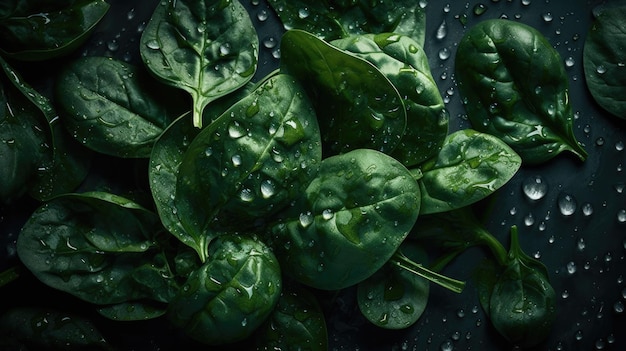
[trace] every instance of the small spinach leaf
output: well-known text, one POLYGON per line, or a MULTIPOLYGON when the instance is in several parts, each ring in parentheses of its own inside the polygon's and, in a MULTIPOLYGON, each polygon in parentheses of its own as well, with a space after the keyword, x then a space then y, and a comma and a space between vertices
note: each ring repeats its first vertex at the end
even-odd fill
POLYGON ((318 174, 292 206, 285 210, 280 221, 272 226, 272 243, 285 273, 301 283, 318 289, 333 290, 351 286, 367 278, 383 266, 396 251, 417 219, 420 205, 419 186, 408 171, 400 162, 385 154, 371 149, 357 149, 344 154, 328 157, 321 162, 318 174))
POLYGON ((169 305, 168 318, 175 325, 181 328, 190 337, 206 344, 212 345, 236 342, 248 337, 270 316, 280 297, 282 285, 281 271, 277 259, 268 247, 256 238, 247 235, 227 234, 220 237, 210 243, 208 251, 208 260, 197 270, 192 273, 169 305))
POLYGON ((626 40, 626 24, 624 20, 626 16, 626 3, 622 2, 620 6, 602 5, 595 8, 593 12, 594 19, 588 31, 583 50, 583 64, 587 87, 597 103, 606 110, 619 118, 626 119, 626 78, 626 51, 624 47, 626 40))
POLYGON ((114 156, 128 158, 146 158, 150 155, 154 142, 171 122, 183 113, 187 101, 170 89, 153 89, 154 79, 139 67, 133 66, 125 62, 103 57, 92 56, 79 58, 68 65, 61 74, 56 84, 56 100, 61 108, 66 127, 75 138, 94 151, 114 156))
POLYGON ((4 9, 0 14, 0 51, 7 57, 19 60, 30 61, 40 61, 68 54, 83 44, 109 10, 110 6, 105 0, 78 0, 41 3, 41 1, 27 0, 18 0, 12 10, 4 9))
POLYGON ((564 151, 570 151, 584 161, 588 154, 577 141, 573 132, 574 117, 569 96, 569 81, 563 63, 558 53, 541 33, 528 25, 504 19, 493 19, 481 22, 471 28, 460 41, 456 55, 455 72, 459 88, 468 117, 474 129, 496 135, 512 147, 522 158, 525 163, 532 164, 542 163, 564 151))
MULTIPOLYGON (((418 275, 391 264, 387 264, 368 278, 357 285, 358 306, 363 315, 371 322, 380 327, 388 329, 402 329, 413 325, 420 317, 426 308, 430 288, 429 281, 418 275)), ((422 248, 412 242, 404 241, 400 248, 404 255, 413 261, 423 263, 427 261, 427 254, 422 248)))
POLYGON ((284 34, 281 43, 281 71, 293 75, 303 82, 307 82, 306 87, 309 95, 314 104, 320 125, 324 146, 324 155, 328 156, 360 148, 370 148, 390 154, 397 145, 406 128, 406 111, 401 97, 391 82, 370 62, 337 48, 307 32, 300 30, 290 30, 284 34))
POLYGON ((202 112, 208 103, 237 89, 249 81, 257 70, 258 50, 258 36, 247 12, 238 0, 221 1, 207 0, 168 0, 159 2, 141 37, 140 53, 143 61, 150 70, 165 83, 184 90, 191 95, 193 102, 193 124, 198 128, 202 127, 202 112))
POLYGON ((422 197, 421 214, 425 214, 448 211, 466 206, 476 202, 488 196, 504 185, 514 176, 521 166, 521 159, 510 147, 498 138, 488 134, 481 133, 471 129, 455 131, 447 137, 442 148, 437 157, 425 162, 417 172, 422 176, 419 180, 422 197))
POLYGON ((57 197, 42 205, 34 212, 22 228, 17 243, 17 253, 21 261, 38 279, 47 285, 95 304, 113 304, 142 299, 165 303, 169 301, 178 288, 166 257, 166 239, 158 237, 163 231, 156 215, 127 199, 109 193, 92 192, 79 194, 68 194, 57 197))
POLYGON ((448 133, 448 122, 449 116, 435 81, 432 76, 425 52, 418 43, 407 36, 389 33, 353 36, 343 39, 332 41, 331 44, 365 59, 375 65, 393 84, 404 99, 407 119, 407 126, 401 140, 391 155, 402 162, 406 167, 412 167, 436 155, 439 151, 448 133))

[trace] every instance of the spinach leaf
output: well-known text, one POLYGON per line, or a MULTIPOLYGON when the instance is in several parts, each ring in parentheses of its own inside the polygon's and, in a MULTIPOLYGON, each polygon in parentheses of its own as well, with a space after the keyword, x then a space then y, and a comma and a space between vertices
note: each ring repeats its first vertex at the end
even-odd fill
POLYGON ((577 142, 573 130, 574 120, 571 103, 569 99, 569 81, 563 63, 558 53, 541 33, 528 25, 504 19, 494 19, 480 22, 467 31, 459 43, 456 56, 455 71, 459 88, 468 117, 474 129, 492 134, 499 137, 512 147, 522 158, 524 163, 535 164, 544 162, 564 151, 572 152, 582 160, 586 159, 587 154, 583 147, 577 142))
POLYGON ((415 1, 408 0, 382 1, 368 1, 364 0, 350 1, 278 0, 269 0, 270 5, 274 8, 285 28, 304 30, 328 41, 345 37, 356 34, 392 32, 407 35, 423 46, 425 38, 425 9, 415 1))
POLYGON ((91 320, 76 314, 47 308, 25 307, 12 307, 1 314, 0 321, 0 336, 9 337, 16 339, 24 344, 35 349, 46 350, 84 350, 88 348, 94 350, 114 350, 113 345, 108 342, 96 324, 91 320))
POLYGON ((513 226, 511 230, 511 243, 507 261, 504 265, 497 268, 487 268, 480 271, 477 276, 480 296, 485 296, 481 300, 482 305, 496 330, 510 342, 516 345, 526 348, 536 346, 546 339, 549 334, 556 319, 556 294, 550 283, 547 269, 541 262, 526 255, 521 248, 519 244, 517 227, 513 226))
POLYGON ((258 54, 258 37, 247 11, 237 0, 218 1, 212 0, 168 0, 159 2, 141 37, 140 53, 143 61, 150 71, 165 83, 181 89, 191 94, 193 102, 193 125, 202 128, 202 112, 208 103, 239 88, 251 79, 257 68, 258 54))
POLYGON ((154 142, 171 122, 185 111, 186 100, 170 89, 153 89, 154 79, 141 69, 124 62, 104 57, 92 57, 78 58, 66 67, 56 82, 56 99, 62 111, 66 128, 75 138, 94 151, 114 156, 128 158, 146 158, 150 155, 154 142))
POLYGON ((420 191, 417 182, 400 162, 385 154, 371 149, 358 149, 326 158, 321 162, 318 174, 292 206, 286 209, 277 223, 272 226, 272 244, 285 274, 304 284, 318 289, 333 290, 340 289, 359 283, 381 268, 396 251, 417 219, 420 205, 420 191))
POLYGON ((196 251, 203 257, 207 242, 220 232, 244 230, 261 225, 266 218, 276 213, 291 202, 311 180, 321 159, 320 134, 314 112, 302 86, 289 76, 281 74, 266 80, 249 95, 232 106, 212 123, 204 128, 191 143, 183 158, 178 171, 175 198, 175 207, 186 233, 192 237, 196 251))
POLYGON ((408 36, 388 33, 374 35, 370 34, 354 36, 343 39, 332 41, 331 44, 341 49, 351 52, 375 65, 393 84, 404 99, 407 119, 407 125, 403 136, 391 155, 408 167, 414 166, 436 155, 439 151, 448 133, 448 123, 449 117, 436 83, 431 74, 427 56, 419 44, 408 36))
POLYGON ((23 80, 20 74, 9 65, 4 59, 0 56, 0 67, 5 73, 12 90, 24 97, 19 99, 18 106, 10 106, 14 103, 7 104, 11 114, 21 110, 23 114, 31 115, 32 119, 22 118, 21 121, 30 125, 34 133, 41 136, 41 156, 31 157, 31 161, 38 163, 37 171, 31 174, 26 170, 26 177, 20 176, 26 180, 32 178, 29 182, 29 196, 39 200, 44 200, 56 195, 74 190, 86 177, 90 163, 90 152, 77 143, 67 134, 51 101, 42 95, 23 80))
POLYGON ((610 4, 602 5, 593 9, 594 19, 587 33, 583 49, 583 64, 587 87, 595 101, 603 108, 619 118, 626 119, 626 77, 626 52, 624 48, 626 41, 626 25, 623 20, 626 16, 626 3, 619 2, 614 6, 610 4))
MULTIPOLYGON (((418 275, 391 264, 386 264, 370 277, 358 284, 357 289, 357 296, 358 306, 361 312, 369 321, 378 326, 387 329, 402 329, 413 325, 425 311, 429 294, 429 281, 418 275)), ((427 253, 420 247, 411 241, 404 241, 399 249, 414 262, 427 262, 427 253)))
POLYGON ((111 7, 105 0, 69 0, 53 2, 54 1, 16 0, 11 7, 3 7, 0 11, 0 52, 7 57, 25 61, 41 61, 65 55, 73 51, 82 45, 111 7))
POLYGON ((34 180, 39 167, 47 162, 50 151, 47 146, 49 137, 45 132, 47 128, 47 124, 40 111, 14 84, 14 80, 19 79, 17 75, 13 75, 14 71, 0 58, 1 67, 0 74, 0 180, 0 203, 8 203, 23 196, 27 191, 29 186, 34 180))
POLYGON ((317 298, 309 289, 292 281, 283 281, 283 287, 277 304, 271 315, 255 333, 255 344, 257 350, 289 350, 293 348, 312 351, 328 351, 328 333, 324 314, 317 298))
POLYGON ((128 199, 102 192, 90 192, 79 194, 68 194, 54 198, 40 206, 22 227, 17 243, 17 254, 21 261, 41 282, 58 290, 64 291, 86 301, 96 304, 114 304, 143 299, 164 303, 170 300, 178 288, 167 259, 167 238, 160 237, 163 231, 156 215, 128 199))
POLYGON ((276 258, 267 246, 254 237, 248 235, 226 234, 209 243, 208 260, 197 270, 192 273, 169 305, 168 319, 192 338, 209 345, 232 343, 248 337, 270 316, 280 297, 282 283, 280 267, 276 258))
POLYGON ((337 48, 307 32, 300 30, 289 30, 283 36, 281 42, 281 71, 292 75, 306 84, 307 91, 314 104, 320 126, 325 157, 360 148, 371 148, 388 154, 397 146, 406 128, 406 111, 401 97, 391 82, 371 63, 345 51, 337 48))
POLYGON ((414 174, 418 177, 422 196, 421 214, 425 214, 448 211, 469 205, 487 197, 505 184, 514 176, 521 166, 522 160, 511 148, 497 137, 470 129, 455 131, 447 137, 442 148, 437 157, 425 162, 420 169, 413 169, 414 174))

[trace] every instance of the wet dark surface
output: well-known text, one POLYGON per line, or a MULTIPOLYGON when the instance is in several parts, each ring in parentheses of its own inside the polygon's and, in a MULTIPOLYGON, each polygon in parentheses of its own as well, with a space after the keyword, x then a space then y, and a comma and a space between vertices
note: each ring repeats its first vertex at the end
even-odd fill
MULTIPOLYGON (((510 227, 518 225, 522 249, 547 265, 553 287, 557 291, 559 315, 552 334, 538 350, 626 350, 626 314, 623 307, 626 302, 626 259, 626 196, 624 192, 626 155, 626 123, 606 113, 595 104, 585 87, 582 63, 582 52, 585 36, 592 17, 591 10, 599 1, 516 0, 452 1, 419 1, 425 5, 428 30, 425 47, 433 73, 451 116, 451 130, 469 127, 454 80, 454 61, 456 46, 464 31, 477 22, 490 18, 505 17, 528 24, 541 31, 562 56, 570 79, 571 101, 576 116, 574 133, 590 155, 584 163, 566 153, 540 166, 524 167, 498 194, 494 205, 485 213, 488 229, 506 245, 510 227), (546 187, 540 199, 533 199, 524 193, 524 184, 536 182, 538 177, 546 187)), ((381 330, 364 320, 357 308, 353 289, 349 289, 336 296, 325 292, 331 350, 506 350, 511 349, 494 330, 480 307, 474 286, 470 279, 472 269, 486 254, 478 249, 471 249, 451 264, 443 273, 469 282, 463 294, 455 294, 433 285, 426 312, 412 328, 399 331, 381 330)), ((139 64, 138 38, 157 1, 136 1, 108 0, 113 5, 110 12, 81 53, 88 55, 105 55, 139 64)), ((184 339, 159 321, 125 324, 102 321, 103 329, 111 341, 131 350, 161 350, 180 349, 184 339)), ((277 67, 279 54, 278 47, 282 29, 265 1, 243 0, 259 32, 261 48, 256 81, 277 67)), ((82 304, 41 286, 26 273, 17 284, 3 288, 3 306, 26 304, 66 307, 76 310, 86 310, 82 304), (21 299, 23 289, 29 289, 31 297, 21 299)), ((1 268, 5 268, 16 262, 14 244, 21 225, 36 205, 32 200, 25 199, 19 203, 0 209, 1 268)), ((49 81, 43 78, 52 66, 34 67, 25 75, 44 91, 49 88, 49 81)), ((107 157, 94 162, 94 167, 105 177, 117 178, 118 174, 107 167, 107 157)), ((142 167, 129 163, 128 167, 142 167)), ((142 182, 141 177, 131 182, 142 182)))

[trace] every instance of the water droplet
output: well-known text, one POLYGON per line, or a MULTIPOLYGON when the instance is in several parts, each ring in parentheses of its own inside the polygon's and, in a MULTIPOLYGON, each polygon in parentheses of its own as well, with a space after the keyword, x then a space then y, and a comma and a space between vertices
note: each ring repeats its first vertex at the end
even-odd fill
POLYGON ((278 42, 275 37, 271 36, 269 37, 268 37, 263 40, 263 44, 266 48, 271 49, 277 46, 278 42))
POLYGON ((486 12, 487 10, 487 6, 481 3, 477 3, 473 8, 473 11, 474 15, 479 16, 486 12))
POLYGON ((620 141, 619 141, 615 143, 615 149, 618 151, 623 151, 624 149, 624 142, 620 141))
POLYGON ((312 212, 304 212, 306 213, 301 213, 299 217, 299 222, 302 227, 305 228, 312 224, 314 218, 313 217, 311 213, 312 212))
POLYGON ((530 177, 523 181, 522 186, 523 191, 527 198, 534 201, 538 200, 544 197, 548 190, 548 185, 544 180, 542 176, 539 175, 530 177))
POLYGON ((447 24, 445 20, 443 20, 439 26, 436 31, 436 39, 440 40, 444 39, 447 35, 447 24))
POLYGON ((261 9, 257 14, 257 19, 262 22, 266 21, 268 19, 269 15, 268 16, 268 11, 264 9, 261 9))
POLYGON ((618 222, 622 223, 626 222, 626 209, 620 209, 617 214, 617 218, 618 222))
POLYGON ((228 132, 230 137, 234 139, 236 139, 240 138, 246 134, 245 130, 237 121, 233 121, 228 128, 228 132))
POLYGON ((553 16, 551 12, 547 12, 543 14, 542 17, 545 22, 551 22, 553 20, 553 16))
POLYGON ((622 182, 619 182, 614 185, 614 187, 615 191, 619 194, 623 193, 624 189, 626 185, 626 183, 622 182))
POLYGON ((323 219, 328 220, 332 219, 334 216, 334 212, 330 209, 325 209, 322 213, 322 215, 323 219))
POLYGON ((586 203, 583 204, 581 208, 582 210, 583 215, 588 216, 592 215, 593 213, 593 207, 591 203, 586 202, 586 203))
POLYGON ((614 311, 617 313, 623 313, 624 311, 624 303, 621 301, 617 301, 614 305, 614 311))
POLYGON ((133 7, 131 10, 127 12, 127 18, 128 20, 132 20, 135 16, 135 10, 133 7))
POLYGON ((245 188, 241 190, 240 195, 240 199, 245 202, 251 202, 253 199, 254 201, 254 195, 252 191, 252 190, 245 188))
POLYGON ((231 157, 231 159, 233 166, 237 167, 241 165, 242 161, 242 159, 240 155, 236 154, 231 157))
POLYGON ((308 8, 307 7, 303 7, 298 10, 298 16, 300 19, 304 19, 308 17, 310 13, 308 8))
POLYGON ((567 271, 570 275, 575 273, 577 269, 576 266, 576 265, 573 261, 571 261, 566 264, 567 271))
POLYGON ((568 290, 564 290, 561 295, 561 296, 563 299, 567 299, 569 297, 569 293, 568 290))
POLYGON ((580 251, 584 251, 586 244, 583 238, 580 238, 577 243, 577 249, 580 251))
POLYGON ((565 63, 566 67, 573 67, 575 63, 575 59, 571 56, 570 56, 565 59, 565 63))
POLYGON ((527 226, 532 226, 535 222, 534 216, 531 214, 533 213, 529 213, 524 219, 524 224, 527 226))
POLYGON ((205 149, 205 156, 209 157, 213 154, 213 150, 210 146, 205 149))
POLYGON ((114 52, 118 50, 119 48, 119 43, 117 42, 118 41, 114 39, 108 42, 107 43, 107 49, 112 52, 114 52))
POLYGON ((159 50, 160 48, 160 46, 157 40, 153 39, 146 42, 146 46, 150 49, 155 50, 159 50))
POLYGON ((219 55, 223 57, 229 55, 231 51, 231 47, 229 43, 225 43, 219 46, 219 55))
POLYGON ((522 0, 522 5, 527 6, 531 4, 531 0, 522 0))
POLYGON ((607 70, 605 66, 603 65, 599 65, 596 67, 596 71, 598 74, 602 74, 606 73, 607 70))
POLYGON ((452 351, 454 350, 454 346, 451 340, 446 340, 441 344, 440 349, 442 351, 452 351))
POLYGON ((444 47, 445 48, 441 48, 438 53, 439 58, 443 61, 443 60, 447 60, 449 58, 451 54, 449 49, 444 47))
POLYGON ((276 188, 273 182, 274 181, 272 181, 268 179, 263 181, 260 188, 263 198, 269 198, 275 194, 276 190, 276 188))
POLYGON ((576 200, 572 195, 568 194, 562 194, 558 200, 558 206, 560 211, 562 215, 566 216, 570 216, 574 214, 577 208, 577 204, 576 200))

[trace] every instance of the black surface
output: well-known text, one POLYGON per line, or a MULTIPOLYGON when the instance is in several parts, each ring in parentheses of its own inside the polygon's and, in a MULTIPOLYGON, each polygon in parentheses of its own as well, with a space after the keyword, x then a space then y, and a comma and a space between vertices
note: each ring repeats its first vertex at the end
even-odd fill
MULTIPOLYGON (((573 59, 573 66, 567 67, 571 86, 571 101, 576 114, 575 135, 585 146, 590 158, 583 163, 573 157, 564 154, 541 166, 523 168, 498 194, 495 204, 486 211, 488 229, 507 245, 510 225, 518 225, 522 248, 528 253, 539 258, 548 268, 551 280, 558 296, 558 320, 552 334, 538 350, 626 350, 625 282, 626 222, 619 219, 620 213, 626 216, 626 196, 624 192, 626 156, 626 123, 604 112, 593 101, 585 86, 582 65, 582 49, 591 18, 591 10, 600 1, 515 0, 451 1, 447 2, 419 0, 426 5, 428 29, 425 48, 432 69, 451 116, 451 131, 468 126, 454 80, 454 59, 456 45, 466 29, 479 21, 504 16, 530 25, 540 30, 560 53, 564 61, 573 59), (539 200, 531 200, 524 195, 521 185, 539 175, 547 185, 547 193, 539 200), (576 202, 573 214, 563 215, 558 201, 567 195, 576 202), (481 16, 474 13, 474 7, 481 4, 487 9, 481 16), (443 49, 448 50, 449 58, 443 60, 438 56, 443 49), (443 39, 437 36, 443 22, 446 30, 443 39)), ((462 294, 455 294, 433 285, 426 313, 412 328, 400 331, 383 330, 366 323, 355 306, 354 291, 349 289, 336 296, 325 292, 331 350, 506 350, 511 349, 493 329, 480 307, 475 289, 470 279, 471 269, 485 254, 478 249, 472 249, 451 264, 445 271, 447 275, 468 281, 468 286, 462 294)), ((111 10, 80 54, 109 56, 139 64, 138 37, 155 4, 156 0, 142 1, 109 0, 111 10)), ((185 349, 180 335, 157 321, 128 324, 100 321, 109 339, 129 350, 162 350, 185 349)), ((265 1, 242 0, 258 29, 261 42, 260 67, 255 80, 276 67, 281 28, 265 1)), ((85 311, 85 306, 42 286, 25 272, 23 278, 2 290, 2 308, 18 304, 56 306, 85 311), (22 296, 23 289, 29 289, 36 298, 22 296)), ((16 263, 15 242, 20 226, 36 205, 32 200, 25 200, 0 209, 1 269, 16 263)), ((43 66, 28 66, 27 79, 44 91, 50 87, 46 76, 54 73, 54 63, 43 66)), ((106 157, 96 160, 94 167, 109 178, 117 175, 106 168, 106 157)))

